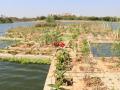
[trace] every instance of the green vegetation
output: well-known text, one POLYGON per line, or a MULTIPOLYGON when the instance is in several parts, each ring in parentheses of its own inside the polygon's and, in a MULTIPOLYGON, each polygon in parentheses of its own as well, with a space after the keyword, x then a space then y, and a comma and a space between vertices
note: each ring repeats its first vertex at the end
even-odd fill
POLYGON ((120 42, 115 42, 117 43, 114 43, 113 47, 118 56, 120 57, 120 42))
POLYGON ((83 39, 83 43, 82 41, 83 45, 81 49, 81 53, 82 52, 84 56, 88 56, 90 52, 90 48, 86 39, 84 41, 83 39))
POLYGON ((7 18, 0 17, 0 23, 10 23, 14 21, 15 23, 16 21, 19 22, 34 21, 42 20, 43 21, 44 20, 48 22, 52 22, 56 20, 79 20, 94 21, 105 21, 116 22, 120 21, 120 18, 118 17, 113 17, 107 16, 103 17, 89 16, 78 16, 70 14, 65 14, 63 15, 53 15, 43 16, 39 16, 34 18, 22 17, 24 18, 10 17, 5 17, 7 18))
POLYGON ((23 58, 11 57, 7 58, 9 57, 4 58, 0 57, 0 61, 6 61, 19 63, 24 64, 50 64, 51 62, 49 58, 32 58, 34 59, 30 58, 23 58))
MULTIPOLYGON (((53 16, 49 16, 45 18, 45 20, 46 22, 37 23, 35 26, 38 27, 53 27, 57 26, 57 25, 53 16)), ((41 18, 42 18, 42 17, 41 16, 41 18)))
POLYGON ((56 69, 62 71, 67 70, 70 64, 71 60, 69 53, 65 50, 63 49, 59 50, 58 49, 56 56, 57 60, 56 69))
POLYGON ((116 41, 118 41, 113 44, 113 48, 116 52, 119 57, 120 57, 120 29, 116 31, 116 41))
POLYGON ((32 28, 26 27, 21 27, 10 30, 8 32, 6 35, 6 37, 13 38, 13 37, 16 38, 20 38, 24 40, 26 42, 31 41, 29 40, 36 42, 36 43, 40 43, 41 46, 44 45, 52 44, 53 42, 58 41, 62 41, 62 39, 69 39, 68 36, 64 35, 63 37, 62 32, 64 30, 66 29, 64 29, 62 30, 62 27, 50 27, 44 26, 46 27, 30 27, 32 28))
POLYGON ((46 22, 49 23, 55 23, 55 20, 53 16, 49 16, 46 18, 46 22))
POLYGON ((64 82, 63 82, 65 78, 64 76, 65 72, 69 69, 67 68, 70 68, 70 64, 71 60, 69 53, 65 50, 63 49, 61 49, 57 51, 56 57, 57 63, 56 64, 56 68, 55 75, 56 81, 55 85, 51 86, 55 88, 55 90, 61 90, 60 88, 61 84, 62 86, 64 82))
MULTIPOLYGON (((109 21, 116 22, 120 21, 120 18, 116 17, 109 17, 111 16, 102 17, 88 16, 90 17, 86 16, 79 16, 68 14, 69 15, 65 14, 67 15, 52 15, 52 19, 53 18, 56 20, 84 20, 97 21, 109 21)), ((36 20, 44 20, 50 16, 47 17, 43 16, 39 17, 37 17, 36 20)))
MULTIPOLYGON (((21 44, 11 47, 12 49, 9 48, 9 52, 12 54, 16 54, 17 50, 18 51, 17 54, 35 54, 33 55, 39 54, 43 54, 45 55, 46 53, 50 55, 56 55, 55 57, 56 57, 55 61, 56 69, 54 73, 55 79, 55 84, 53 85, 49 85, 56 90, 61 90, 62 85, 68 85, 68 83, 66 79, 67 78, 68 79, 68 72, 72 70, 73 72, 78 70, 88 72, 94 72, 96 65, 95 67, 97 60, 96 60, 95 64, 92 56, 90 58, 90 51, 89 42, 100 40, 100 41, 105 40, 105 41, 110 40, 114 40, 115 37, 114 36, 113 31, 109 28, 108 24, 101 22, 96 22, 98 21, 92 22, 86 22, 82 21, 78 24, 61 24, 53 26, 51 26, 54 22, 55 24, 55 18, 59 18, 54 16, 50 16, 44 20, 46 20, 46 23, 37 25, 32 27, 21 27, 10 30, 8 32, 6 35, 6 37, 13 38, 20 38, 23 40, 21 44), (78 67, 74 67, 76 65, 82 65, 78 67), (55 53, 57 49, 57 53, 55 54, 55 53), (84 65, 84 64, 86 64, 85 68, 84 65), (70 51, 70 55, 69 53, 70 51), (70 56, 71 54, 71 58, 70 56), (93 59, 93 63, 92 61, 93 59)), ((18 58, 1 58, 1 61, 8 61, 22 63, 24 64, 29 63, 46 64, 50 64, 50 60, 48 59, 38 59, 18 58)), ((69 86, 73 84, 73 76, 71 75, 69 80, 68 81, 70 82, 69 86)), ((120 51, 120 44, 115 45, 115 49, 120 51)), ((104 58, 101 59, 105 62, 104 58)), ((119 38, 116 40, 119 41, 119 38)), ((102 71, 103 69, 104 68, 100 69, 102 71)), ((117 33, 118 37, 119 37, 119 33, 118 35, 117 33)), ((41 18, 44 19, 45 17, 41 18)))
MULTIPOLYGON (((113 31, 109 31, 108 33, 108 29, 110 30, 108 27, 106 30, 105 25, 105 24, 101 22, 82 22, 79 24, 73 24, 67 25, 61 24, 54 26, 45 25, 41 26, 41 25, 30 27, 20 27, 9 30, 7 34, 6 32, 6 37, 11 38, 18 38, 22 39, 22 44, 16 46, 14 46, 18 48, 14 50, 16 51, 20 51, 18 52, 21 53, 25 52, 25 54, 41 54, 48 51, 50 48, 50 53, 54 52, 55 48, 53 47, 55 42, 64 42, 66 44, 67 41, 69 43, 69 47, 73 48, 71 49, 76 49, 79 45, 76 44, 77 38, 78 40, 80 36, 85 37, 84 35, 86 35, 90 33, 94 36, 94 34, 97 34, 98 36, 98 32, 101 36, 104 32, 104 35, 107 35, 113 31), (45 47, 49 48, 46 50, 41 50, 43 49, 47 48, 45 47), (24 48, 24 49, 22 48, 23 46, 24 48), (32 45, 31 43, 32 41, 32 45)), ((86 47, 82 49, 85 49, 86 51, 86 47)), ((106 23, 106 27, 108 26, 106 23)), ((11 49, 10 51, 12 51, 11 49)))
POLYGON ((13 20, 10 18, 6 18, 0 17, 0 23, 13 23, 13 20))

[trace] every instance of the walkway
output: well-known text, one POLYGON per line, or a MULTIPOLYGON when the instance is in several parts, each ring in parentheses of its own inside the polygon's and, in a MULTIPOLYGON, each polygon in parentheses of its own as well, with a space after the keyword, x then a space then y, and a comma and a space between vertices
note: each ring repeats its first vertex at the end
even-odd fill
POLYGON ((53 84, 55 84, 55 79, 54 75, 55 67, 55 62, 54 58, 50 59, 52 60, 51 65, 49 69, 49 71, 45 82, 44 89, 42 90, 51 90, 51 87, 48 85, 53 84))

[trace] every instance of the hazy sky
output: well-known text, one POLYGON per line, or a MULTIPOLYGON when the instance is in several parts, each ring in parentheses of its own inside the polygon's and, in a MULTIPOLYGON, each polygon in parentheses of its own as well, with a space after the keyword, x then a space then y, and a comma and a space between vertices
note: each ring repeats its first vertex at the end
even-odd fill
POLYGON ((120 16, 120 0, 0 0, 0 14, 3 14, 7 16, 11 16, 24 17, 32 17, 44 15, 47 15, 51 13, 59 13, 57 14, 66 13, 71 13, 79 15, 88 16, 120 16))

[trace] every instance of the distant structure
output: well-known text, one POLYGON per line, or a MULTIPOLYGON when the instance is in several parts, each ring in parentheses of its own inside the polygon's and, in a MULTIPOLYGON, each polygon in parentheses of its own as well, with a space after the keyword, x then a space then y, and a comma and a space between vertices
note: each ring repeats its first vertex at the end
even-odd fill
POLYGON ((73 16, 75 14, 67 13, 65 13, 61 15, 65 16, 73 16))
POLYGON ((70 13, 64 13, 62 14, 48 14, 51 16, 55 16, 53 15, 60 16, 74 16, 74 14, 70 13))
POLYGON ((2 14, 1 13, 0 18, 6 18, 6 16, 2 14))

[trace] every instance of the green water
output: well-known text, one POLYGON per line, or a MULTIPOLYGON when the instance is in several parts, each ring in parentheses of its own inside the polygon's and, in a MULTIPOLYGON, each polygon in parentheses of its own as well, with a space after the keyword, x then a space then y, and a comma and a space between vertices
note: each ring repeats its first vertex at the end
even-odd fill
POLYGON ((25 64, 19 64, 7 62, 0 62, 0 90, 43 90, 44 85, 48 71, 49 67, 49 65, 43 65, 29 64, 23 65, 25 64))

